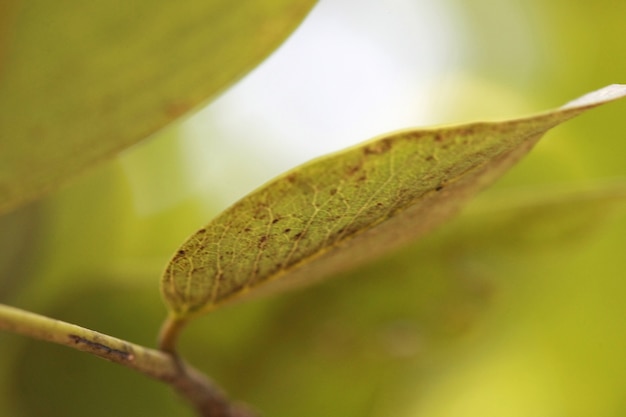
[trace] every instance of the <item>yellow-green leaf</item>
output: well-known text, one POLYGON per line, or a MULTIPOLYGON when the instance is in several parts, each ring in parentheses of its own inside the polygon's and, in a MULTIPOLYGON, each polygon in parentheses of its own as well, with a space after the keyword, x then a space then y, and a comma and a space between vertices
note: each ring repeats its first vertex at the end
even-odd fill
POLYGON ((13 25, 18 7, 19 0, 3 0, 0 4, 0 76, 3 67, 5 54, 7 49, 7 45, 9 41, 10 30, 13 25))
POLYGON ((162 0, 116 1, 101 0, 87 1, 73 0, 62 2, 36 0, 19 3, 10 9, 16 13, 0 17, 0 23, 5 25, 0 34, 0 214, 32 199, 100 160, 146 137, 224 89, 265 58, 298 24, 313 5, 314 0, 195 0, 176 2, 162 0))
POLYGON ((191 237, 179 249, 164 272, 161 291, 171 311, 180 319, 207 312, 222 304, 245 296, 273 292, 310 283, 373 259, 419 237, 451 217, 474 195, 497 179, 527 153, 546 131, 588 109, 626 95, 626 85, 613 85, 585 96, 558 109, 533 116, 504 122, 470 124, 461 126, 403 131, 386 135, 363 144, 310 162, 276 179, 240 200, 191 237))
POLYGON ((469 207, 451 226, 447 231, 449 235, 444 244, 450 252, 455 253, 480 250, 493 255, 494 251, 514 253, 535 251, 543 253, 555 251, 582 243, 598 229, 613 218, 615 213, 626 208, 626 180, 580 185, 565 185, 551 186, 523 192, 505 192, 487 199, 482 199, 469 207))

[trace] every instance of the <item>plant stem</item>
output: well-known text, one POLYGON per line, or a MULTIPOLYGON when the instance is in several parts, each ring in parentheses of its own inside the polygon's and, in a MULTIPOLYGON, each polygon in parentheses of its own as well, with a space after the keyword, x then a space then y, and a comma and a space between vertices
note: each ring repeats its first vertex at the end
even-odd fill
MULTIPOLYGON (((0 304, 0 329, 41 340, 59 344, 92 354, 135 370, 147 376, 167 383, 180 395, 187 400, 201 417, 255 417, 255 414, 243 406, 233 404, 216 384, 200 372, 187 364, 172 351, 165 352, 148 348, 78 326, 5 305, 0 304)), ((174 335, 180 330, 177 326, 174 335)), ((172 343, 176 339, 169 339, 172 343)), ((173 344, 168 346, 173 348, 173 344)))
POLYGON ((186 324, 186 320, 177 317, 173 315, 169 315, 166 319, 161 328, 159 336, 159 349, 170 354, 176 354, 176 344, 181 331, 186 324))

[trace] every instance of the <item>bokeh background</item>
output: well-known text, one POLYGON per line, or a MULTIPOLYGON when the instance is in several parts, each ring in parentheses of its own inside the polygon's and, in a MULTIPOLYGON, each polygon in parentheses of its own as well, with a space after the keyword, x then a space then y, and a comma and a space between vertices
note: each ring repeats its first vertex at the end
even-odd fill
MULTIPOLYGON (((613 0, 591 2, 475 0, 361 2, 353 0, 321 1, 293 36, 263 64, 201 111, 95 169, 49 197, 0 219, 0 300, 152 347, 165 313, 158 287, 161 271, 180 242, 224 208, 279 173, 309 159, 399 128, 515 117, 559 106, 581 94, 612 83, 626 82, 626 2, 613 0)), ((190 361, 219 381, 235 397, 249 402, 269 416, 418 417, 617 416, 626 414, 626 282, 626 211, 604 198, 588 198, 596 188, 609 189, 626 175, 626 103, 616 103, 590 113, 551 132, 533 152, 458 219, 415 246, 335 280, 307 290, 230 307, 194 322, 184 335, 180 348, 190 361)), ((166 387, 120 367, 72 350, 0 333, 0 416, 98 416, 121 415, 192 416, 188 409, 166 387)))

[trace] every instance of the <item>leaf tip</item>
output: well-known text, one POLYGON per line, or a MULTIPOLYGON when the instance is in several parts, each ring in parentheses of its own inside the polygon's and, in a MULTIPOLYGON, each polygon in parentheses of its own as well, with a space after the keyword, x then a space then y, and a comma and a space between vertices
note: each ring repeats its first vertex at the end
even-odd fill
POLYGON ((567 109, 585 107, 592 107, 604 103, 622 98, 626 96, 626 84, 612 84, 605 87, 582 96, 565 104, 561 109, 567 109))

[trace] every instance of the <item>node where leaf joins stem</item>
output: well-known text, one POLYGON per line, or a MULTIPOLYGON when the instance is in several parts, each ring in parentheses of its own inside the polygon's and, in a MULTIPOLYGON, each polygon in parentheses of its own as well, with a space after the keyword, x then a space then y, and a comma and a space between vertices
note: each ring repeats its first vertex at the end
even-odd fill
POLYGON ((203 417, 256 417, 255 413, 249 410, 245 405, 233 404, 219 387, 202 373, 184 362, 175 352, 175 342, 186 321, 169 316, 164 324, 160 340, 161 350, 155 350, 75 325, 12 307, 0 304, 0 329, 37 339, 62 345, 92 354, 135 370, 149 377, 167 383, 196 410, 197 415, 203 417))

